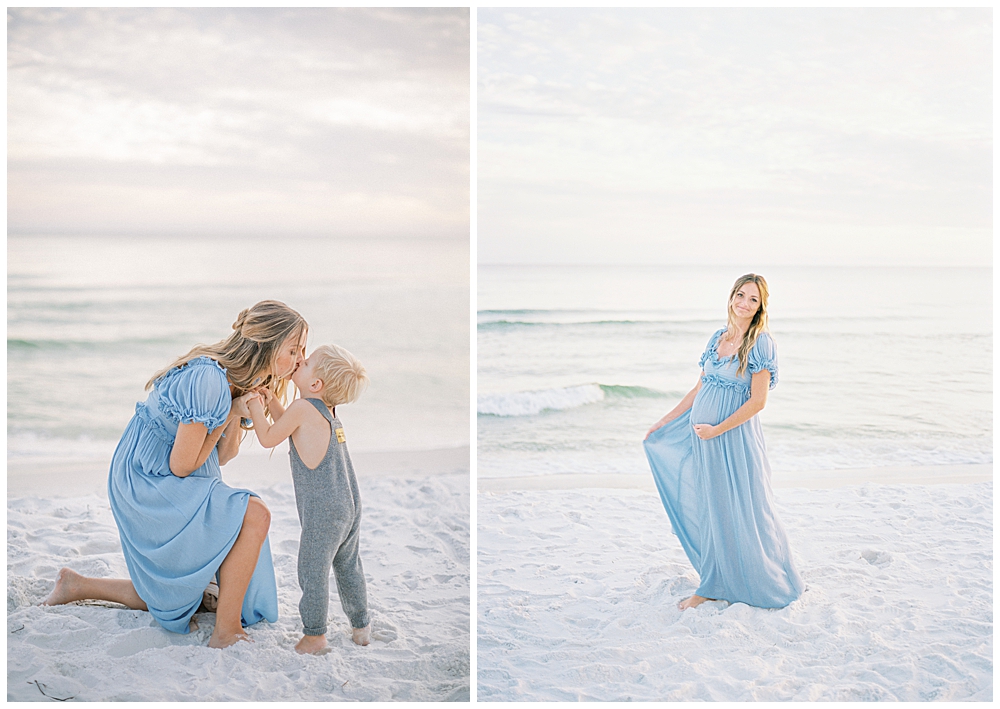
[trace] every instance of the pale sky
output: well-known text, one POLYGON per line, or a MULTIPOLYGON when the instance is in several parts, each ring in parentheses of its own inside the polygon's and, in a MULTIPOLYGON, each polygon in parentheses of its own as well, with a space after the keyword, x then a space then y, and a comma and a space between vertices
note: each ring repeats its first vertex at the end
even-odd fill
POLYGON ((336 235, 434 236, 468 239, 469 227, 469 14, 467 9, 312 9, 8 9, 8 229, 10 233, 336 235))
POLYGON ((478 257, 479 263, 646 263, 991 265, 992 252, 992 9, 661 9, 480 9, 478 13, 478 257))

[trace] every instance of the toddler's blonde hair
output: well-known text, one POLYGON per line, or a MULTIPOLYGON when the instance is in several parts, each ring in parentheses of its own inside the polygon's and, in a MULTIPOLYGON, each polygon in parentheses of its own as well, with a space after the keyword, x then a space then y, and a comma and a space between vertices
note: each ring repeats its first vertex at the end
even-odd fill
POLYGON ((367 387, 369 379, 365 368, 357 358, 347 350, 337 345, 321 345, 310 354, 313 375, 323 381, 323 387, 320 395, 325 404, 331 408, 356 401, 367 387))

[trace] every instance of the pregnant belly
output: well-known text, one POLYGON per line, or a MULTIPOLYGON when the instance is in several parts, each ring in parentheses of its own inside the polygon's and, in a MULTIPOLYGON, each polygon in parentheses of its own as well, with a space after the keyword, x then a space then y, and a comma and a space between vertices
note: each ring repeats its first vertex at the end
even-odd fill
POLYGON ((715 425, 725 420, 744 404, 748 398, 747 393, 738 389, 703 383, 702 387, 694 400, 691 411, 691 424, 706 424, 715 425))

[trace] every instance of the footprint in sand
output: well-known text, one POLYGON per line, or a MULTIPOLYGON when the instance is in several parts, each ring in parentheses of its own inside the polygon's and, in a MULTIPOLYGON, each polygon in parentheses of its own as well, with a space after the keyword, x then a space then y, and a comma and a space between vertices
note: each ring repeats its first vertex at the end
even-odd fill
POLYGON ((372 630, 372 639, 382 643, 388 644, 400 636, 391 628, 380 628, 376 630, 372 630))
POLYGON ((891 564, 893 560, 892 556, 889 553, 875 550, 866 550, 861 553, 861 558, 868 562, 870 564, 879 568, 884 568, 891 564))
POLYGON ((433 663, 439 670, 446 675, 457 679, 461 679, 469 676, 470 669, 470 665, 468 653, 463 651, 459 651, 444 657, 436 658, 433 663))
POLYGON ((388 644, 394 641, 398 638, 398 633, 396 627, 390 624, 382 622, 372 622, 371 640, 381 642, 388 644))
POLYGON ((119 658, 133 655, 150 648, 163 648, 171 645, 170 639, 166 635, 166 631, 156 628, 146 628, 130 632, 124 637, 114 642, 107 650, 108 655, 119 658))
POLYGON ((413 571, 408 571, 398 576, 398 581, 402 583, 408 590, 413 591, 417 590, 421 586, 424 579, 423 577, 418 577, 413 571))
POLYGON ((156 628, 156 622, 148 612, 135 610, 128 610, 119 612, 115 614, 115 619, 118 625, 123 629, 132 630, 146 628, 156 628))
POLYGON ((413 552, 422 556, 430 556, 436 554, 437 550, 427 547, 419 547, 410 545, 406 545, 405 548, 413 552))

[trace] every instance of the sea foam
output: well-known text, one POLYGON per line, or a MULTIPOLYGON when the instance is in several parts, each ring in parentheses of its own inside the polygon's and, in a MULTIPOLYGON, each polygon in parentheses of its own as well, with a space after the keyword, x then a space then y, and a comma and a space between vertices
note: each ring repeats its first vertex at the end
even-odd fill
POLYGON ((577 386, 533 391, 494 394, 479 396, 477 400, 477 413, 481 415, 489 415, 506 417, 535 415, 545 410, 564 410, 602 401, 605 397, 605 392, 599 384, 586 384, 577 386))

